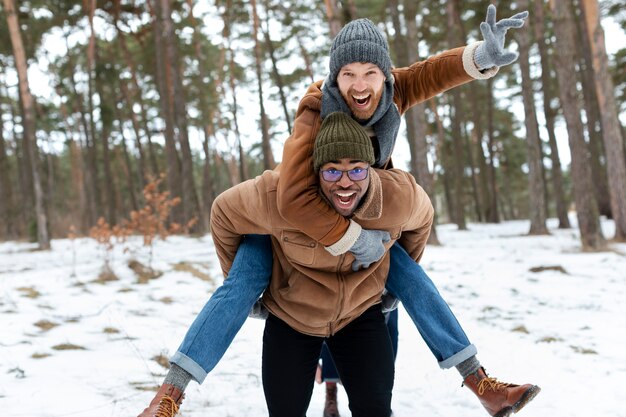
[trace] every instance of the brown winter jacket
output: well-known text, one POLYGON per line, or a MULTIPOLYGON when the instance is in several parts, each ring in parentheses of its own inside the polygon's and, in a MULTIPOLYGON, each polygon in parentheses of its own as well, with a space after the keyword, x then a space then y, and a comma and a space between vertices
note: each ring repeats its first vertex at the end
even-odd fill
MULTIPOLYGON (((211 232, 223 273, 227 277, 242 236, 246 234, 271 234, 274 255, 272 276, 269 287, 262 299, 268 310, 298 331, 306 334, 326 337, 334 334, 373 305, 380 302, 389 269, 389 252, 368 268, 354 272, 351 268, 354 257, 349 252, 340 256, 333 256, 323 246, 300 231, 279 214, 277 206, 277 187, 283 176, 274 171, 265 171, 262 175, 233 187, 218 196, 213 205, 211 216, 211 232)), ((434 211, 427 195, 410 174, 397 169, 383 170, 370 169, 370 187, 353 217, 363 228, 389 231, 392 239, 386 246, 387 250, 397 239, 416 262, 421 258, 432 224, 434 211)))
MULTIPOLYGON (((281 172, 281 180, 278 185, 277 194, 279 212, 285 219, 314 240, 328 247, 330 251, 337 254, 346 252, 356 240, 358 233, 347 233, 351 223, 335 211, 318 193, 318 177, 314 174, 312 158, 314 142, 321 124, 320 115, 322 91, 322 81, 311 85, 299 104, 292 133, 285 143, 281 163, 276 169, 281 172)), ((473 61, 474 50, 482 42, 477 42, 471 45, 446 51, 405 68, 396 68, 391 71, 394 77, 394 102, 401 115, 413 106, 449 89, 475 79, 484 79, 492 77, 498 71, 497 67, 488 70, 483 73, 478 70, 473 61)))

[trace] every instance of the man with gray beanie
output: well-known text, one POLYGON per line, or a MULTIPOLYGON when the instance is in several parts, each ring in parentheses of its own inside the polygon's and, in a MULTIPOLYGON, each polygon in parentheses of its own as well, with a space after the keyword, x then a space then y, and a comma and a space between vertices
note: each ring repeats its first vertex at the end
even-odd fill
MULTIPOLYGON (((387 253, 390 263, 386 289, 402 302, 442 369, 456 367, 461 374, 465 385, 475 394, 490 415, 504 417, 518 411, 540 391, 532 384, 519 385, 503 383, 487 375, 476 357, 477 350, 469 339, 430 279, 401 244, 395 243, 387 252, 389 240, 401 238, 402 230, 395 235, 342 215, 317 191, 321 181, 313 169, 314 142, 323 119, 338 111, 351 115, 367 132, 374 149, 374 167, 391 169, 391 155, 399 128, 401 115, 411 107, 449 89, 476 79, 485 79, 494 76, 500 66, 512 63, 518 55, 504 49, 504 37, 508 29, 522 27, 527 11, 496 22, 495 6, 491 5, 480 28, 485 40, 465 47, 452 49, 405 68, 392 68, 387 42, 378 28, 369 20, 361 19, 348 23, 340 32, 331 45, 328 78, 311 85, 299 104, 292 133, 285 143, 282 162, 276 169, 281 178, 276 187, 277 210, 283 218, 333 256, 350 261, 355 271, 375 264, 387 253)), ((267 287, 273 270, 271 241, 269 236, 249 235, 239 241, 228 277, 212 296, 194 321, 177 351, 170 360, 172 366, 161 388, 141 417, 153 417, 158 409, 180 405, 186 384, 192 379, 201 384, 220 359, 242 325, 255 302, 267 287)), ((352 196, 345 193, 339 200, 350 206, 352 196)), ((390 188, 395 180, 393 176, 384 186, 390 188)))
POLYGON ((302 417, 306 415, 314 383, 314 378, 322 343, 326 343, 332 354, 348 396, 350 409, 353 417, 386 417, 390 415, 394 374, 393 351, 382 310, 381 299, 390 265, 389 248, 398 240, 416 265, 423 253, 433 220, 434 210, 427 195, 410 174, 399 169, 377 170, 370 167, 376 161, 372 141, 359 124, 344 112, 335 112, 327 116, 321 125, 313 150, 313 170, 319 178, 318 194, 340 215, 359 222, 363 227, 386 232, 390 237, 384 244, 384 256, 366 267, 356 269, 352 267, 353 258, 346 256, 336 257, 307 235, 296 229, 279 214, 276 187, 284 177, 278 171, 265 171, 261 176, 235 186, 221 194, 213 204, 211 215, 211 231, 224 276, 228 275, 243 235, 256 234, 270 235, 275 262, 269 286, 263 296, 263 304, 269 312, 263 338, 262 380, 270 417, 302 417))

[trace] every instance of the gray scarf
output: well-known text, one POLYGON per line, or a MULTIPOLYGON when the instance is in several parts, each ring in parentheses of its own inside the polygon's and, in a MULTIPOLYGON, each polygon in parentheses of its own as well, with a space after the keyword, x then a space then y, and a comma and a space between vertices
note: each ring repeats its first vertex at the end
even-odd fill
MULTIPOLYGON (((371 126, 375 133, 378 143, 373 142, 376 158, 375 167, 380 167, 385 165, 389 160, 391 156, 399 129, 401 120, 399 111, 393 101, 393 79, 385 81, 384 89, 378 106, 372 117, 368 121, 360 124, 365 127, 371 126)), ((340 92, 336 80, 332 82, 327 78, 324 82, 322 89, 321 119, 323 119, 332 112, 341 111, 350 114, 352 113, 340 92)))

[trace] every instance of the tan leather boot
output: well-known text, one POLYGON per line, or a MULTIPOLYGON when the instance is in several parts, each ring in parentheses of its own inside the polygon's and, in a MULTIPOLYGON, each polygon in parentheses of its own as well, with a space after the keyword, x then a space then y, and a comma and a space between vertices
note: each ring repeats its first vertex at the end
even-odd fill
POLYGON ((505 417, 520 410, 540 392, 540 387, 530 384, 518 385, 500 382, 495 378, 488 377, 483 367, 476 372, 468 376, 464 381, 463 385, 468 387, 479 399, 482 404, 490 415, 496 417, 505 417))
POLYGON ((158 391, 150 404, 138 417, 172 417, 176 415, 184 397, 184 393, 172 385, 168 384, 163 384, 158 391))
POLYGON ((340 417, 338 410, 337 403, 337 384, 333 382, 326 382, 326 394, 325 405, 323 415, 323 417, 340 417))

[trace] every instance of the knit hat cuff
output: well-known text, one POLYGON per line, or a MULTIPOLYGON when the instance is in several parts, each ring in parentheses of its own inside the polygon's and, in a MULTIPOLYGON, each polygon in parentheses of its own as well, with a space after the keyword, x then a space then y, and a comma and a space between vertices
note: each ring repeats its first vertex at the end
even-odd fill
POLYGON ((359 39, 344 43, 336 48, 332 53, 333 59, 330 60, 330 80, 336 80, 338 73, 343 66, 353 63, 372 63, 378 66, 384 74, 387 80, 393 80, 391 73, 391 63, 388 51, 378 43, 359 39))
POLYGON ((318 172, 322 165, 332 161, 337 161, 343 158, 349 158, 355 160, 359 160, 367 162, 371 165, 375 163, 374 155, 371 144, 361 144, 353 142, 331 142, 324 145, 318 146, 315 148, 314 165, 315 172, 318 172))

